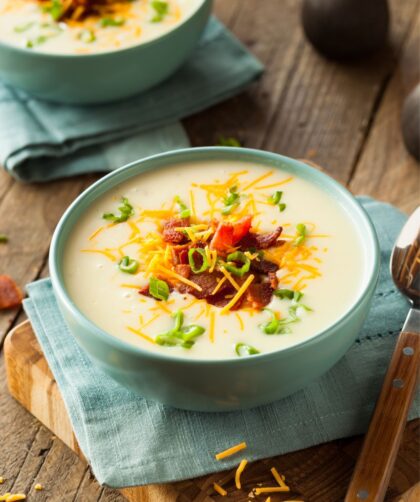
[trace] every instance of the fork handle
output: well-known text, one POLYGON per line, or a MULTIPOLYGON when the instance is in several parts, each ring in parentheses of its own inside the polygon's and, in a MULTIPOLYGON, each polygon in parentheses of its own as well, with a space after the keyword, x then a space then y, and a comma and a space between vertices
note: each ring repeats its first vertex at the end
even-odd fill
POLYGON ((380 502, 384 499, 393 467, 399 448, 407 418, 409 408, 415 392, 420 357, 420 334, 408 331, 402 331, 399 336, 383 385, 371 422, 346 495, 345 502, 380 502))

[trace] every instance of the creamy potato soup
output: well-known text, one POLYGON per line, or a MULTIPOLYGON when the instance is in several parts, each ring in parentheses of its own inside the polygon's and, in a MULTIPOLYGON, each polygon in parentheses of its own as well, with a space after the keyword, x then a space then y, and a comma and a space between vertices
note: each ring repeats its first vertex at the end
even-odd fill
POLYGON ((0 0, 0 41, 42 52, 65 54, 85 54, 116 50, 152 40, 166 33, 182 22, 196 10, 203 0, 87 0, 0 0))
POLYGON ((140 175, 119 186, 96 201, 75 225, 68 240, 64 257, 65 285, 73 301, 88 318, 112 335, 147 350, 190 358, 224 358, 247 357, 289 347, 308 339, 338 320, 354 301, 360 289, 363 272, 363 254, 359 233, 344 210, 320 188, 286 171, 243 162, 210 161, 176 165, 140 175))

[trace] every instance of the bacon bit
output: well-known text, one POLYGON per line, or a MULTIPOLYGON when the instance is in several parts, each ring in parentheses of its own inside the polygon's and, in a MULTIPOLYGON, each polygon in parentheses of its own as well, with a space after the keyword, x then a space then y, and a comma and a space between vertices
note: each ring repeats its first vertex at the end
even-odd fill
POLYGON ((250 305, 254 309, 261 309, 270 303, 272 296, 273 291, 269 283, 254 283, 249 286, 246 292, 246 300, 250 305))
POLYGON ((0 275, 0 310, 14 308, 20 306, 23 298, 23 294, 19 288, 11 277, 7 275, 0 275))
MULTIPOLYGON (((176 288, 182 293, 188 293, 194 296, 199 299, 209 299, 218 284, 223 277, 223 275, 218 272, 208 273, 210 272, 204 272, 200 274, 194 274, 190 280, 195 284, 200 287, 200 290, 195 289, 188 285, 181 284, 176 288)), ((224 295, 230 284, 223 284, 219 290, 219 295, 222 291, 224 295)))
POLYGON ((264 259, 256 259, 251 262, 251 270, 252 270, 258 273, 265 274, 270 274, 268 273, 273 272, 275 273, 279 268, 279 266, 275 263, 271 261, 264 259))
POLYGON ((188 252, 189 246, 190 245, 187 244, 183 245, 177 245, 173 246, 171 250, 172 252, 172 258, 173 262, 175 265, 182 264, 188 264, 188 252))
POLYGON ((175 266, 175 272, 184 277, 187 279, 189 279, 191 275, 191 269, 190 265, 186 264, 179 264, 175 266))
POLYGON ((214 235, 210 243, 210 248, 215 249, 221 252, 226 252, 232 249, 235 244, 239 242, 242 238, 248 234, 252 221, 252 216, 246 216, 233 223, 227 222, 220 222, 217 227, 214 235))
POLYGON ((262 249, 266 249, 281 243, 276 241, 280 235, 283 229, 280 225, 275 231, 269 233, 265 233, 261 234, 250 232, 242 238, 240 242, 238 243, 241 249, 245 249, 246 250, 250 248, 262 249))
POLYGON ((278 278, 276 272, 268 272, 268 277, 270 286, 273 290, 277 289, 279 281, 278 282, 278 278))
POLYGON ((164 241, 174 244, 180 244, 186 241, 186 237, 182 231, 176 230, 176 228, 183 227, 188 227, 190 224, 189 218, 172 218, 164 222, 163 227, 162 233, 164 241))
POLYGON ((251 227, 252 221, 252 216, 249 215, 242 218, 234 223, 233 224, 233 245, 240 241, 249 231, 251 227))
POLYGON ((233 234, 234 230, 232 224, 227 222, 221 222, 216 229, 215 233, 210 243, 210 248, 215 249, 220 252, 227 252, 232 248, 233 244, 233 234))

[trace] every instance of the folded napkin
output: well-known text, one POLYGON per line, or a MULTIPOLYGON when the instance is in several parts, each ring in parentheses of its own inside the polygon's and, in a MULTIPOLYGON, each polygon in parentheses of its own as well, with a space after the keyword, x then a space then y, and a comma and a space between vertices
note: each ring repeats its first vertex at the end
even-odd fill
MULTIPOLYGON (((115 487, 138 485, 190 478, 238 465, 238 458, 227 459, 222 463, 215 461, 214 454, 242 441, 247 441, 246 458, 251 461, 292 451, 365 431, 387 367, 396 338, 408 310, 408 305, 395 288, 389 276, 388 263, 393 243, 405 219, 401 213, 391 206, 364 197, 359 199, 373 220, 380 240, 382 264, 381 275, 369 316, 356 342, 343 358, 326 374, 304 389, 275 403, 243 412, 213 413, 188 412, 171 408, 143 399, 121 386, 96 368, 78 346, 69 331, 59 311, 48 278, 28 285, 29 299, 25 300, 24 305, 51 369, 59 386, 81 448, 90 463, 99 482, 115 487)), ((410 419, 420 416, 420 400, 418 396, 411 409, 410 419)))
POLYGON ((127 100, 104 105, 86 106, 61 105, 38 100, 22 92, 0 83, 0 116, 4 118, 0 123, 0 162, 12 176, 23 181, 44 181, 88 172, 109 171, 136 159, 176 148, 189 147, 188 138, 178 120, 200 111, 237 93, 261 74, 263 68, 260 62, 245 49, 216 19, 212 17, 198 46, 188 61, 174 75, 154 89, 127 100))

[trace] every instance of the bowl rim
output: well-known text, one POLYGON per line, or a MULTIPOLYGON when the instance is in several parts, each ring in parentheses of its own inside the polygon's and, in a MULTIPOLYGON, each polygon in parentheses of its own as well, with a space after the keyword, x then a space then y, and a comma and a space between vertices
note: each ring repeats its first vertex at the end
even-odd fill
POLYGON ((105 57, 115 54, 125 54, 139 48, 145 48, 157 44, 167 38, 169 38, 181 29, 190 21, 197 16, 202 9, 208 4, 211 6, 214 0, 201 0, 196 9, 191 12, 182 22, 176 25, 171 29, 163 34, 148 41, 113 50, 101 51, 101 52, 85 54, 77 54, 65 53, 63 54, 38 51, 34 51, 28 48, 18 46, 0 39, 0 49, 4 48, 10 50, 27 55, 32 55, 41 59, 54 59, 81 60, 105 57))
MULTIPOLYGON (((380 252, 377 234, 368 214, 355 197, 342 185, 332 177, 302 161, 275 153, 257 149, 229 147, 196 147, 173 150, 134 161, 115 170, 96 181, 79 195, 68 207, 60 219, 55 229, 50 246, 49 263, 50 275, 54 293, 61 303, 83 329, 95 338, 128 355, 182 364, 203 365, 248 364, 255 363, 290 354, 329 336, 332 331, 336 331, 345 324, 362 303, 373 294, 379 276, 380 262, 380 252), (266 164, 272 161, 272 166, 278 170, 283 163, 286 168, 291 166, 308 174, 309 182, 314 182, 313 176, 322 183, 324 181, 329 189, 331 186, 338 204, 340 199, 357 211, 357 215, 369 233, 360 242, 371 266, 364 271, 365 278, 357 295, 351 304, 335 322, 308 338, 288 347, 247 357, 235 357, 215 359, 207 358, 193 358, 148 350, 116 337, 98 326, 81 311, 72 300, 65 287, 59 264, 58 249, 63 232, 74 210, 87 198, 99 190, 99 194, 88 202, 88 207, 106 192, 127 181, 146 172, 160 169, 181 163, 209 160, 238 160, 266 164), (101 192, 102 185, 110 183, 115 177, 118 181, 101 192), (162 162, 154 167, 153 162, 162 162)), ((75 224, 70 224, 70 230, 75 224)))

